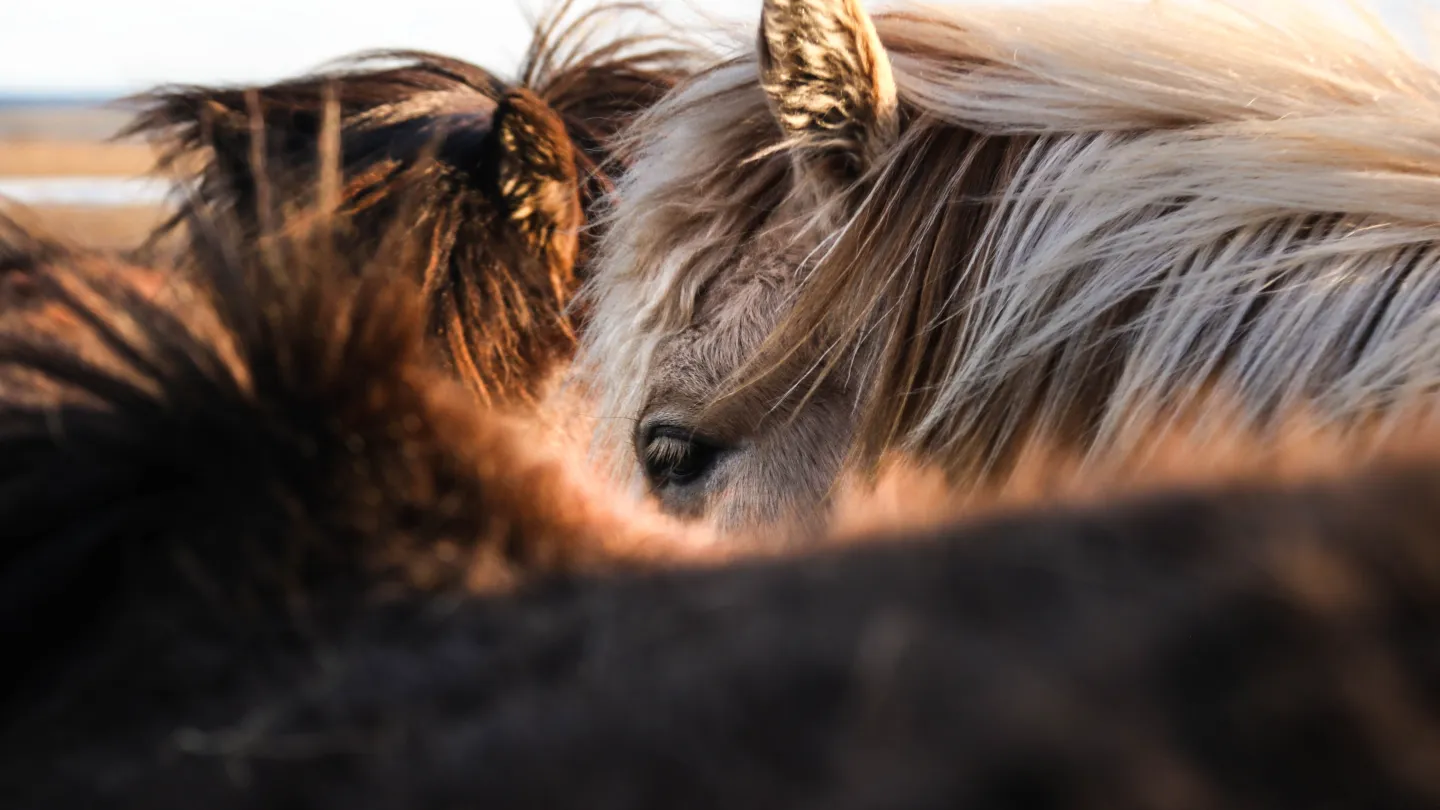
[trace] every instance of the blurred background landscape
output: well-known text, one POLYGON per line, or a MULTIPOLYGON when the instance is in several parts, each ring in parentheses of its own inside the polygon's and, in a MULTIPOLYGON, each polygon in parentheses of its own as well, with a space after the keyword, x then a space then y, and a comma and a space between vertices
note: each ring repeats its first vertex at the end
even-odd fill
POLYGON ((79 94, 49 97, 0 96, 0 196, 27 205, 44 225, 57 233, 101 247, 128 247, 164 218, 167 185, 146 175, 153 162, 152 154, 145 144, 107 142, 128 120, 128 112, 107 106, 114 101, 111 97, 79 94))
MULTIPOLYGON (((472 0, 467 3, 415 0, 398 3, 320 0, 249 0, 241 5, 170 0, 53 0, 47 3, 12 3, 0 28, 0 204, 20 203, 49 230, 101 247, 129 247, 165 216, 168 187, 162 179, 146 177, 154 158, 145 144, 111 141, 111 136, 127 122, 130 112, 117 100, 163 83, 235 84, 272 81, 302 73, 353 52, 378 48, 419 48, 461 58, 505 74, 516 67, 528 43, 531 22, 549 6, 539 0, 472 0)), ((748 27, 757 17, 761 0, 659 0, 653 4, 672 17, 695 27, 724 23, 748 27)), ((1369 0, 1365 3, 1406 46, 1429 55, 1421 19, 1440 6, 1440 0, 1369 0)), ((1329 8, 1342 10, 1346 3, 1336 0, 1329 8)), ((1330 0, 1315 0, 1317 13, 1330 0)), ((872 10, 888 4, 874 0, 872 10)))

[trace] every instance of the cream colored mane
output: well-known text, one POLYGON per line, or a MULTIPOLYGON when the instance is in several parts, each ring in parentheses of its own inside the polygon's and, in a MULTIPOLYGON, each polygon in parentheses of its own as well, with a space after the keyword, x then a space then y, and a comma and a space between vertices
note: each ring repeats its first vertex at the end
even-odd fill
POLYGON ((699 76, 641 119, 629 144, 637 161, 621 186, 597 275, 586 294, 596 310, 579 366, 601 399, 600 448, 626 469, 624 448, 656 345, 690 323, 705 285, 728 271, 761 228, 792 228, 807 252, 793 309, 763 354, 735 382, 749 382, 814 337, 831 348, 813 364, 817 373, 859 373, 864 385, 859 442, 869 460, 891 447, 920 451, 957 471, 997 462, 1025 435, 1068 432, 1094 447, 1144 415, 1180 407, 1203 391, 1224 389, 1254 425, 1300 406, 1338 424, 1427 407, 1440 378, 1440 76, 1389 39, 1329 22, 1302 4, 1268 4, 1265 19, 1213 2, 1180 5, 1089 2, 1072 5, 906 10, 875 16, 907 122, 903 132, 855 184, 828 194, 797 181, 789 143, 770 114, 752 53, 736 57, 699 76))

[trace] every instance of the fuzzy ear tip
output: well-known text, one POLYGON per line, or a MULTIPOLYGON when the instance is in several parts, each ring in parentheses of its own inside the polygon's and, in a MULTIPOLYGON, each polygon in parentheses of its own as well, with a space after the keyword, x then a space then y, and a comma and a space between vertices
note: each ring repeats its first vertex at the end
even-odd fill
POLYGON ((574 148, 563 119, 541 98, 523 87, 506 92, 498 104, 491 139, 494 150, 489 158, 495 165, 495 192, 511 219, 521 220, 544 231, 551 227, 563 230, 577 228, 582 217, 579 201, 579 179, 574 148))
POLYGON ((547 180, 578 186, 574 150, 565 122, 545 101, 528 90, 520 88, 508 92, 499 100, 492 123, 489 160, 493 161, 500 173, 502 196, 515 188, 514 181, 521 181, 517 188, 528 188, 536 182, 547 180))
POLYGON ((872 22, 858 0, 764 0, 757 38, 757 55, 761 79, 778 122, 787 135, 801 143, 826 144, 831 152, 837 146, 863 162, 898 136, 898 98, 888 57, 872 22))

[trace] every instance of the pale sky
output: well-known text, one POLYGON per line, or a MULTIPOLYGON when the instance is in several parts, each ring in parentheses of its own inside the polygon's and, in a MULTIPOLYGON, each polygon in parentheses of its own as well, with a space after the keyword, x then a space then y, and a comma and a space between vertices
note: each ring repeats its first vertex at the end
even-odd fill
MULTIPOLYGON (((326 61, 360 50, 379 48, 418 48, 440 52, 502 71, 515 65, 529 41, 530 19, 551 5, 541 0, 161 0, 0 0, 0 91, 138 90, 160 82, 251 82, 277 79, 307 71, 326 61)), ((699 0, 706 13, 737 21, 757 16, 761 0, 699 0)), ((688 11, 687 0, 662 0, 657 4, 669 13, 688 11)))
MULTIPOLYGON (((136 91, 161 82, 253 82, 277 79, 306 71, 326 61, 361 49, 406 47, 433 50, 503 71, 513 66, 529 40, 526 11, 548 7, 540 0, 220 0, 0 0, 0 92, 136 91)), ((657 0, 664 10, 683 13, 691 1, 722 19, 747 22, 757 17, 761 0, 657 0)), ((1368 0, 1404 39, 1416 30, 1410 10, 1421 6, 1440 7, 1440 0, 1368 0)), ((877 0, 866 5, 879 8, 887 3, 877 0)))

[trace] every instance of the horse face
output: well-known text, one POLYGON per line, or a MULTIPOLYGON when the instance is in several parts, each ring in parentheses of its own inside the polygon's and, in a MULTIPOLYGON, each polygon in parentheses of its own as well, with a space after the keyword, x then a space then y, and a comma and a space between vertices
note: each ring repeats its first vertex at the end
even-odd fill
POLYGON ((728 395, 728 381, 757 350, 784 311, 794 284, 793 266, 783 257, 768 256, 759 249, 739 259, 732 272, 717 280, 699 299, 696 321, 657 346, 632 439, 634 457, 648 487, 667 511, 680 516, 708 519, 730 530, 780 522, 804 525, 819 520, 831 484, 839 470, 852 425, 854 392, 833 377, 812 391, 791 384, 815 358, 811 352, 800 353, 765 382, 728 395))
POLYGON ((780 134, 784 148, 759 160, 719 154, 707 144, 684 145, 690 130, 683 124, 656 135, 677 153, 654 152, 637 162, 632 174, 645 182, 647 172, 687 171, 701 161, 717 166, 734 157, 744 168, 711 174, 718 184, 730 183, 728 210, 757 220, 734 225, 748 237, 718 251, 706 243, 718 226, 707 187, 686 192, 672 179, 672 200, 647 201, 643 185, 623 205, 679 214, 633 214, 638 218, 690 217, 667 230, 627 229, 623 212, 595 287, 601 302, 595 318, 608 333, 591 342, 591 362, 604 366, 603 354, 642 357, 623 372, 602 369, 598 382, 613 416, 633 420, 629 471, 640 475, 668 512, 739 529, 780 522, 805 525, 819 521, 850 444, 858 392, 843 375, 826 374, 811 386, 809 372, 822 363, 858 361, 858 357, 830 358, 819 341, 784 348, 760 380, 741 380, 787 313, 808 262, 824 244, 824 211, 840 214, 877 156, 897 137, 899 126, 891 69, 870 20, 853 0, 766 1, 758 38, 759 87, 742 75, 734 93, 753 106, 755 89, 766 97, 759 116, 722 109, 697 113, 682 99, 675 104, 681 115, 710 115, 715 133, 754 125, 758 141, 780 134), (666 324, 658 325, 632 299, 673 295, 687 299, 666 324), (648 289, 629 280, 638 277, 627 251, 647 251, 665 278, 648 289), (628 327, 629 349, 604 343, 628 327), (681 278, 696 263, 709 269, 681 278), (643 245, 652 236, 667 249, 643 245))

